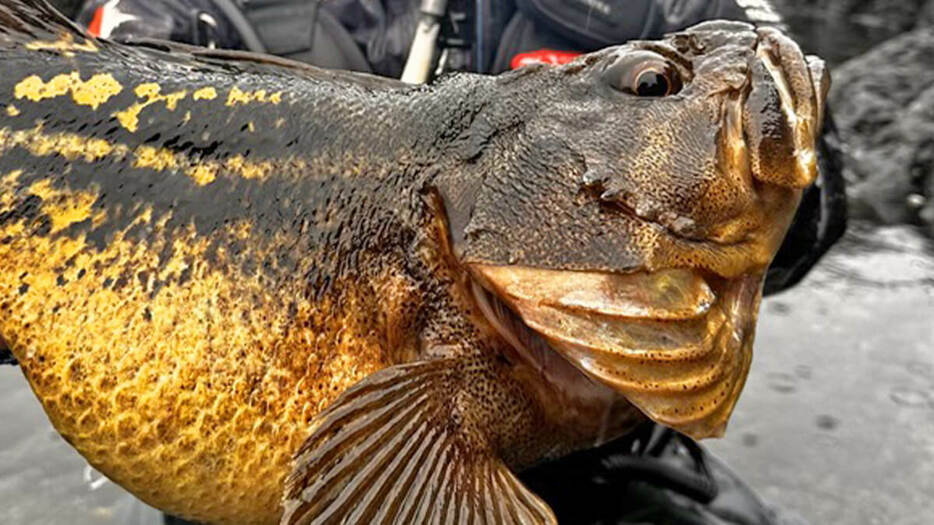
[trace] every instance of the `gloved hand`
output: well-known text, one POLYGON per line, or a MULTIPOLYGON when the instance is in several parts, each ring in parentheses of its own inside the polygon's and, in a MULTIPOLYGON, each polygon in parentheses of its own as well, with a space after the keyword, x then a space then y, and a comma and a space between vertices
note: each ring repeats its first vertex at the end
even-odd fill
POLYGON ((586 525, 607 524, 630 525, 642 524, 663 525, 807 525, 806 521, 796 515, 780 512, 768 506, 725 465, 688 437, 652 423, 647 424, 625 437, 595 449, 580 452, 553 462, 527 470, 520 476, 524 482, 546 500, 555 512, 561 524, 586 525))

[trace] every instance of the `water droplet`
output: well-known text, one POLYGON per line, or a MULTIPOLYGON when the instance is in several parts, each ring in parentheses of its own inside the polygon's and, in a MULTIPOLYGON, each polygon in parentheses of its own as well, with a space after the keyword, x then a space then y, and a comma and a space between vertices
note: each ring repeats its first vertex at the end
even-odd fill
POLYGON ((749 447, 753 447, 757 445, 759 441, 759 437, 753 433, 744 433, 741 438, 741 442, 744 446, 749 447))
POLYGON ((767 374, 767 386, 774 391, 781 393, 793 393, 797 391, 796 378, 790 374, 782 372, 775 372, 767 374))
POLYGON ((923 207, 926 203, 927 199, 922 195, 915 193, 911 193, 906 199, 906 203, 909 208, 915 209, 919 209, 923 207))
POLYGON ((934 379, 934 365, 927 363, 914 361, 907 364, 907 370, 911 373, 918 376, 925 378, 930 378, 934 379))
POLYGON ((789 313, 791 309, 789 305, 783 302, 779 301, 772 301, 768 303, 769 311, 779 315, 785 315, 789 313))
POLYGON ((833 430, 839 426, 840 422, 836 417, 829 415, 823 414, 817 416, 816 421, 818 428, 829 431, 833 430))
POLYGON ((806 380, 810 380, 812 377, 812 367, 805 365, 798 365, 794 368, 794 372, 797 377, 806 380))
POLYGON ((86 465, 83 472, 84 481, 88 484, 89 490, 94 491, 99 489, 109 482, 109 479, 104 476, 98 471, 89 465, 86 465))
POLYGON ((842 445, 842 440, 838 435, 831 433, 820 433, 815 436, 814 441, 819 447, 837 449, 842 445))
POLYGON ((931 393, 917 388, 909 387, 895 387, 890 393, 890 398, 897 404, 901 406, 912 407, 918 407, 927 405, 934 402, 931 393))

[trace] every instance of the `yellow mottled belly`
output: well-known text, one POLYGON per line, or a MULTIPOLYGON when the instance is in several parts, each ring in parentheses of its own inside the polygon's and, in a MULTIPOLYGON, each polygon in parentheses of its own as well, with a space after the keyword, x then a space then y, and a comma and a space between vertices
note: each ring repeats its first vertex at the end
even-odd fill
MULTIPOLYGON (((193 229, 162 232, 167 218, 142 207, 135 220, 99 249, 82 234, 66 235, 66 226, 99 213, 89 206, 93 196, 52 187, 41 182, 31 185, 40 198, 42 213, 53 226, 40 231, 27 219, 5 223, 0 230, 0 298, 0 334, 11 347, 55 428, 97 468, 151 505, 187 518, 212 523, 277 523, 284 475, 288 474, 291 456, 306 436, 308 421, 348 386, 387 364, 373 322, 352 292, 338 300, 306 301, 304 284, 292 278, 274 282, 239 270, 232 256, 219 252, 209 263, 204 256, 211 238, 197 235, 193 229), (133 240, 127 232, 138 227, 151 230, 147 241, 133 240)), ((229 225, 217 233, 225 238, 251 237, 249 223, 229 225)), ((250 251, 274 250, 288 238, 261 243, 245 243, 250 251)), ((11 173, 1 182, 12 187, 20 174, 11 173)))

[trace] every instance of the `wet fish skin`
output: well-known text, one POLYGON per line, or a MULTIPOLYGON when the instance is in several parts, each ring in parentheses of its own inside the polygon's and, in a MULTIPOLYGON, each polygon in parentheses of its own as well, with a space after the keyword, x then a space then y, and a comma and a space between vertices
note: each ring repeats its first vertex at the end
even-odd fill
MULTIPOLYGON (((314 417, 350 386, 379 369, 418 358, 425 347, 441 346, 474 359, 495 347, 492 335, 480 335, 464 313, 472 308, 451 286, 460 281, 446 255, 429 182, 445 166, 464 162, 471 118, 497 93, 490 78, 460 76, 429 90, 364 76, 327 72, 260 58, 161 44, 132 48, 92 39, 63 27, 41 4, 16 2, 2 5, 0 56, 5 74, 0 82, 0 174, 2 189, 0 268, 0 328, 56 429, 98 469, 151 505, 190 519, 213 523, 272 523, 279 519, 284 479, 314 417)), ((523 405, 506 435, 521 435, 526 448, 504 445, 504 457, 517 464, 528 463, 542 445, 527 437, 545 426, 537 409, 523 405)), ((479 359, 480 367, 507 384, 494 386, 517 392, 517 383, 498 360, 479 359)))
MULTIPOLYGON (((613 386, 538 342, 534 363, 499 330, 475 292, 479 265, 628 274, 682 269, 744 282, 739 320, 754 323, 758 298, 754 288, 780 241, 806 180, 778 155, 792 138, 808 139, 786 131, 776 90, 759 93, 763 115, 782 132, 757 136, 763 169, 750 173, 737 124, 759 36, 743 24, 709 25, 668 39, 603 50, 560 68, 532 67, 499 77, 457 75, 425 88, 362 75, 328 72, 271 58, 161 43, 130 47, 88 38, 34 1, 0 4, 0 330, 57 430, 96 467, 152 505, 191 519, 211 523, 275 523, 285 510, 284 523, 426 521, 553 522, 550 510, 513 477, 511 470, 619 435, 645 417, 613 386), (691 81, 681 95, 649 100, 613 92, 603 72, 621 57, 646 48, 680 64, 691 81)), ((747 329, 741 351, 724 353, 747 367, 752 333, 747 329)), ((738 365, 729 405, 717 412, 727 416, 745 376, 738 365)), ((599 314, 601 294, 590 293, 586 300, 599 314)), ((654 398, 636 395, 651 417, 654 398)))
POLYGON ((48 14, 15 4, 2 5, 3 20, 35 14, 28 33, 0 33, 4 76, 0 82, 0 176, 3 180, 0 328, 56 429, 100 470, 151 504, 175 514, 206 522, 269 523, 278 519, 284 477, 313 417, 342 391, 375 370, 412 358, 416 350, 412 339, 423 295, 444 296, 442 285, 414 247, 423 246, 431 258, 430 221, 418 192, 430 166, 437 166, 442 152, 434 142, 455 111, 423 91, 380 80, 221 58, 197 58, 153 48, 129 48, 61 31, 48 14))

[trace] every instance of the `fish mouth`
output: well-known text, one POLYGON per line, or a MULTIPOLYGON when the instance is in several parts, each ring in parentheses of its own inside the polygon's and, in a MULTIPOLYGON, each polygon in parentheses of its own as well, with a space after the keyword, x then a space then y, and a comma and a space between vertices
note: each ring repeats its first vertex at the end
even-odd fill
POLYGON ((588 377, 622 395, 650 419, 696 438, 721 436, 745 381, 751 360, 751 350, 763 276, 751 275, 728 280, 686 268, 626 274, 551 270, 530 267, 474 264, 471 268, 473 294, 486 319, 519 354, 548 379, 556 358, 568 362, 588 377))

